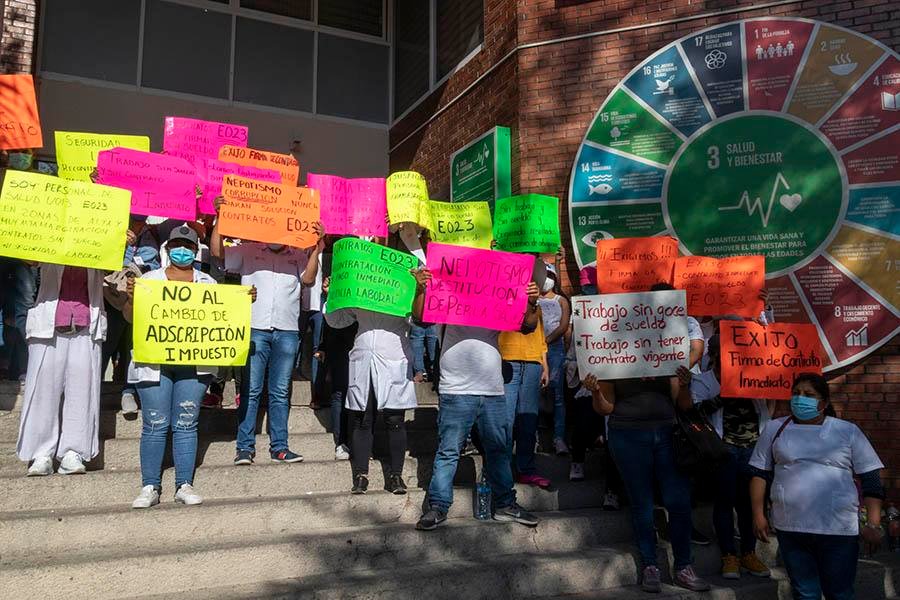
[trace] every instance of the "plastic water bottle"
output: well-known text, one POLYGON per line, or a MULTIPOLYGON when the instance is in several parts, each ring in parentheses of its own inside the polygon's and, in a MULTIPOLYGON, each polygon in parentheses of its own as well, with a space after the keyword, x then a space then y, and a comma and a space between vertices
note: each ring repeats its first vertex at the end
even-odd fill
POLYGON ((480 479, 476 484, 473 499, 473 509, 475 519, 484 521, 491 520, 492 516, 492 494, 490 485, 483 473, 480 479))

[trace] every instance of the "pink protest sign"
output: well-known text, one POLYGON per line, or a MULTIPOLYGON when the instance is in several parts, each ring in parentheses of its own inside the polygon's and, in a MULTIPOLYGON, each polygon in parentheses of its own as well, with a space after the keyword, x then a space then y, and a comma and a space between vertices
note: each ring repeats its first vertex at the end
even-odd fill
POLYGON ((526 288, 532 278, 535 256, 436 243, 429 243, 427 250, 427 266, 433 277, 426 292, 423 320, 430 323, 440 323, 480 327, 503 331, 520 329, 527 303, 526 288))
POLYGON ((387 236, 387 226, 385 217, 387 212, 385 178, 365 178, 347 179, 335 176, 309 173, 307 177, 307 186, 319 190, 320 198, 321 220, 326 233, 342 235, 346 234, 362 236, 387 236))
POLYGON ((281 176, 279 171, 263 169, 217 160, 206 159, 203 163, 203 168, 198 168, 198 177, 202 191, 202 195, 199 204, 199 210, 201 214, 215 215, 214 199, 222 194, 223 179, 227 175, 232 175, 264 182, 281 183, 281 176))
POLYGON ((116 148, 99 152, 97 164, 98 183, 132 191, 131 214, 156 216, 188 221, 196 220, 195 170, 186 160, 177 157, 123 148, 116 148))
POLYGON ((165 153, 185 159, 197 168, 202 168, 202 160, 207 159, 218 159, 220 148, 226 145, 246 147, 248 143, 248 128, 245 126, 178 117, 166 117, 165 121, 163 146, 165 153))

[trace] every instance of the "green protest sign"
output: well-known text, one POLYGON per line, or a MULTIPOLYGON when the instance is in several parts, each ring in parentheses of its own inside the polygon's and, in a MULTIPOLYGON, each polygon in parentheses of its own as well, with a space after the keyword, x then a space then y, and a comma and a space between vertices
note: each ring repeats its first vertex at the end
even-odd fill
POLYGON ((536 194, 527 194, 498 199, 495 206, 493 232, 499 250, 517 252, 555 253, 561 245, 559 223, 559 198, 536 194))
POLYGON ((330 312, 345 308, 361 308, 375 312, 404 317, 410 314, 416 288, 415 278, 409 272, 419 264, 415 256, 356 238, 344 238, 335 243, 332 262, 332 271, 326 309, 330 312))

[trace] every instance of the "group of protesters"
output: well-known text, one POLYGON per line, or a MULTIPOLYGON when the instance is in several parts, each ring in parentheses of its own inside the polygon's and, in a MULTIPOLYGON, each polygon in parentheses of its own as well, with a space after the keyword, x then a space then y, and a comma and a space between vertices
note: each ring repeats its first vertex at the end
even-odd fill
MULTIPOLYGON (((515 483, 549 489, 552 482, 538 471, 536 453, 542 396, 551 407, 552 453, 570 456, 570 481, 584 481, 586 452, 605 445, 606 508, 615 509, 627 499, 642 568, 641 586, 648 592, 661 591, 654 509, 658 501, 665 509, 674 557, 673 583, 696 592, 711 588, 692 568, 692 478, 676 467, 673 434, 678 413, 697 409, 712 424, 728 451, 724 461, 708 465, 714 491, 713 525, 722 555, 722 577, 769 576, 771 571, 756 553, 756 544, 776 535, 796 598, 852 598, 859 536, 874 544, 880 540, 881 462, 858 427, 833 415, 827 382, 820 374, 802 374, 794 381, 789 415, 776 419, 772 402, 722 396, 718 326, 723 314, 687 317, 691 358, 672 376, 604 381, 578 373, 569 299, 564 292, 558 255, 535 255, 539 267, 525 290, 527 301, 518 332, 424 322, 423 309, 432 274, 422 263, 411 271, 417 288, 406 318, 359 308, 328 309, 329 274, 327 256, 337 238, 312 225, 319 242, 307 248, 229 239, 220 234, 215 214, 194 222, 162 221, 131 215, 122 270, 114 274, 82 267, 16 262, 12 319, 29 343, 17 453, 31 476, 64 475, 84 473, 99 451, 100 387, 107 366, 125 376, 121 412, 142 418, 140 449, 141 487, 131 506, 143 510, 160 503, 163 459, 170 433, 175 470, 174 501, 193 506, 204 500, 194 487, 200 408, 219 404, 223 380, 235 379, 238 420, 234 465, 255 463, 257 417, 264 404, 268 413, 269 457, 275 462, 298 463, 304 458, 287 442, 292 381, 302 364, 311 363, 313 407, 330 406, 336 460, 350 460, 350 493, 367 494, 376 418, 380 412, 386 424, 389 454, 384 490, 405 495, 406 411, 417 407, 416 383, 430 381, 439 393, 438 446, 418 530, 431 531, 445 523, 454 498, 453 480, 462 454, 482 453, 484 477, 491 489, 493 520, 537 527, 540 518, 518 505, 515 483), (250 356, 244 368, 147 364, 133 361, 129 348, 136 279, 214 284, 237 282, 249 287, 252 302, 250 356), (312 356, 302 357, 306 332, 312 332, 312 356), (860 495, 868 514, 868 524, 859 526, 860 495), (735 513, 741 551, 736 546, 735 513)), ((389 236, 370 240, 408 253, 409 227, 427 255, 429 231, 413 223, 391 224, 389 236)), ((581 292, 591 295, 604 292, 594 270, 585 269, 581 292)), ((29 169, 29 160, 14 152, 8 158, 9 169, 29 169)), ((755 319, 765 325, 775 318, 769 306, 755 319)), ((673 289, 662 281, 645 292, 673 289)))

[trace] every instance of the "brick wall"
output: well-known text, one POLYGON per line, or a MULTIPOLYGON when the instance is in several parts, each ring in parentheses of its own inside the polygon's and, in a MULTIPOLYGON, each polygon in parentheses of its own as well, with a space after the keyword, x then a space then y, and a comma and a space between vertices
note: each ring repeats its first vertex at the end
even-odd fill
POLYGON ((0 72, 5 73, 32 73, 34 65, 36 10, 38 0, 7 0, 3 3, 3 25, 0 37, 0 72))

